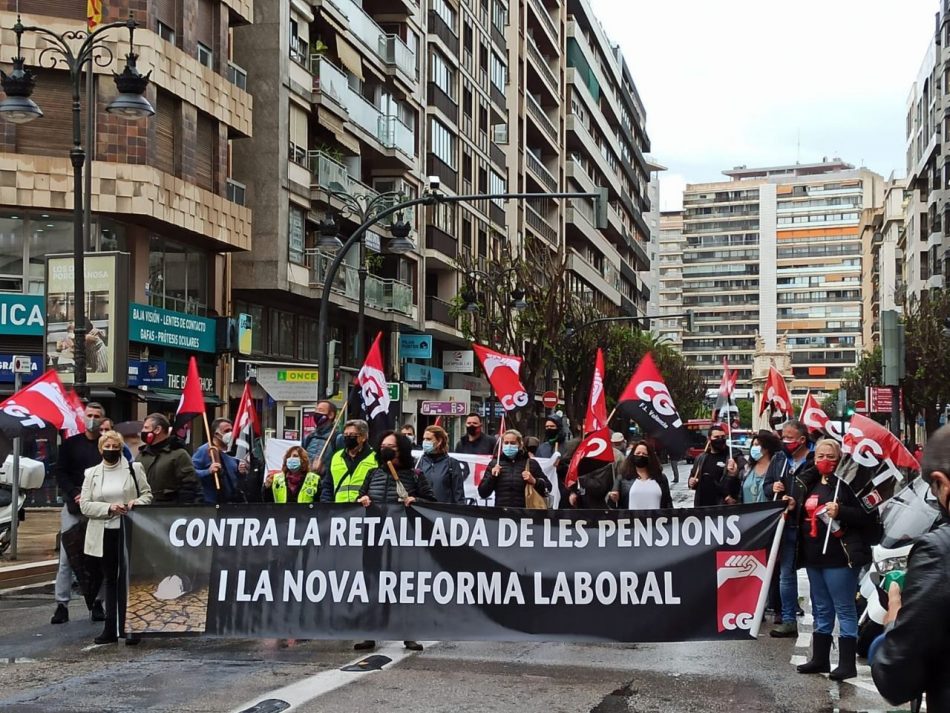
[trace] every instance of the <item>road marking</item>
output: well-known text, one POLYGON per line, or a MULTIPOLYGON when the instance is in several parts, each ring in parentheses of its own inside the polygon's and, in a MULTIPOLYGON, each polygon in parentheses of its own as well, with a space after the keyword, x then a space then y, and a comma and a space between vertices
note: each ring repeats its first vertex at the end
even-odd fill
POLYGON ((796 648, 809 648, 811 641, 811 633, 801 632, 801 630, 796 641, 796 648))
MULTIPOLYGON (((273 700, 284 701, 290 705, 282 711, 290 712, 313 699, 354 682, 375 672, 375 670, 351 672, 333 669, 300 680, 287 686, 260 694, 253 699, 232 709, 232 713, 242 713, 253 709, 264 701, 273 700)), ((354 659, 342 667, 355 666, 361 661, 371 655, 380 655, 388 657, 392 661, 380 670, 385 670, 391 668, 403 660, 417 653, 405 649, 401 642, 394 642, 378 647, 374 652, 369 652, 354 659)), ((426 648, 434 646, 437 642, 422 642, 426 648)))

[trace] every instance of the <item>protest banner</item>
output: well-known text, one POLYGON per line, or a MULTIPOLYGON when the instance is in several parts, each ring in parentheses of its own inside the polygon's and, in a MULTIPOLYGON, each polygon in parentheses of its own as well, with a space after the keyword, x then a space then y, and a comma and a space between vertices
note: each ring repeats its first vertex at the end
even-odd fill
POLYGON ((127 627, 133 634, 199 634, 230 637, 277 637, 322 639, 553 640, 630 642, 747 639, 757 636, 781 531, 782 504, 656 511, 542 511, 421 504, 411 506, 303 505, 137 508, 130 513, 130 587, 127 627))

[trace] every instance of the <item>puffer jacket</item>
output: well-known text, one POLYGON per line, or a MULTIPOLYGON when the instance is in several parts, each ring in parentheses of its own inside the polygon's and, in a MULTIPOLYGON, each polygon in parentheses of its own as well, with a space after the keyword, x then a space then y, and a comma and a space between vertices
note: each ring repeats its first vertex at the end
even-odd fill
POLYGON ((537 462, 530 458, 526 451, 521 450, 512 458, 502 455, 499 461, 492 459, 488 464, 478 488, 480 497, 487 498, 494 494, 495 498, 494 506, 525 508, 525 482, 522 475, 526 468, 536 480, 534 487, 540 495, 545 496, 550 492, 551 486, 537 462), (496 476, 492 474, 497 461, 501 472, 496 476))
POLYGON ((871 664, 873 680, 882 696, 895 705, 915 699, 925 692, 928 711, 950 711, 950 678, 944 669, 950 654, 950 521, 945 520, 940 526, 920 539, 911 550, 902 598, 902 606, 892 629, 887 632, 871 664))
MULTIPOLYGON (((359 498, 367 494, 374 504, 393 503, 399 503, 395 480, 387 467, 377 467, 370 472, 364 480, 359 492, 359 498)), ((410 468, 397 468, 397 473, 409 496, 417 498, 418 500, 435 501, 430 484, 427 479, 415 470, 410 468)))
MULTIPOLYGON (((613 490, 619 492, 618 502, 616 504, 611 500, 608 499, 607 503, 608 507, 622 509, 627 509, 629 501, 630 490, 636 477, 636 476, 628 478, 619 477, 615 480, 613 490)), ((660 509, 672 509, 674 505, 671 493, 669 481, 665 474, 659 473, 654 479, 660 487, 661 494, 660 509)))
POLYGON ((451 504, 464 504, 465 500, 464 488, 465 474, 458 461, 445 453, 439 454, 424 454, 419 460, 417 468, 431 485, 434 499, 439 502, 451 504))

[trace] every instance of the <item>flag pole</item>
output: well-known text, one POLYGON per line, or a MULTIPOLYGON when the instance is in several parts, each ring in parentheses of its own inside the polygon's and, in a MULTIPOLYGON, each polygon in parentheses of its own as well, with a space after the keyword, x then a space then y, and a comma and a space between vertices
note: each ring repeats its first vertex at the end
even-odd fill
MULTIPOLYGON (((325 442, 316 460, 321 461, 331 440, 334 436, 340 423, 346 415, 348 409, 349 401, 348 399, 340 411, 334 423, 333 428, 325 442)), ((313 463, 313 467, 315 468, 317 464, 313 463)))
MULTIPOLYGON (((827 526, 825 539, 822 552, 822 556, 826 554, 832 528, 832 519, 829 515, 829 521, 827 526)), ((841 482, 841 478, 836 478, 836 486, 832 502, 837 503, 841 482)))
MULTIPOLYGON (((219 449, 213 445, 210 430, 206 408, 202 412, 202 417, 207 441, 209 448, 209 455, 213 463, 220 465, 221 464, 219 452, 219 449)), ((215 489, 218 493, 221 491, 220 479, 217 470, 212 474, 214 475, 215 489)))

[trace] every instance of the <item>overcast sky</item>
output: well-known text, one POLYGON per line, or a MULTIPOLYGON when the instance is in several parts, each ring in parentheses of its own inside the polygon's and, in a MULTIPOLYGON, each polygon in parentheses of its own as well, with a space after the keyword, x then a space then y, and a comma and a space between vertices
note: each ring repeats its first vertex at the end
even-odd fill
POLYGON ((793 3, 763 0, 589 0, 609 39, 620 44, 646 108, 652 157, 669 168, 661 184, 661 208, 678 209, 684 183, 725 180, 720 171, 742 164, 753 166, 814 162, 833 155, 857 166, 864 165, 888 178, 888 174, 904 175, 904 127, 906 102, 933 32, 938 0, 797 0, 793 3))

